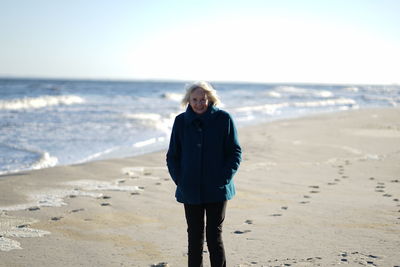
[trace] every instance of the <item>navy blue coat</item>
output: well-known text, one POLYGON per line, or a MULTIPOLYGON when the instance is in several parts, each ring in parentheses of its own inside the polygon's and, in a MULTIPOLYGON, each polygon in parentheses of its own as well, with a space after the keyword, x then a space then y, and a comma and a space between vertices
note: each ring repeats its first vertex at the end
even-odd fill
POLYGON ((230 115, 226 112, 210 105, 207 111, 200 115, 196 114, 189 105, 186 111, 176 116, 173 127, 167 157, 167 164, 170 175, 177 186, 175 195, 178 202, 189 204, 197 204, 219 202, 231 199, 235 194, 235 187, 232 179, 238 168, 241 160, 241 148, 238 141, 237 132, 233 121, 230 115))

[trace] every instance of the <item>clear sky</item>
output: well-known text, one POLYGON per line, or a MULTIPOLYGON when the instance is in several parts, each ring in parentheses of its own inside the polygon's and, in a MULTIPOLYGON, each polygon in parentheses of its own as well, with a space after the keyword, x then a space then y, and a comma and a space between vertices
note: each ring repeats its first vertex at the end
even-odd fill
POLYGON ((152 79, 275 82, 369 83, 400 83, 400 0, 231 0, 227 1, 209 0, 112 0, 0 0, 0 77, 84 78, 95 79, 152 79))

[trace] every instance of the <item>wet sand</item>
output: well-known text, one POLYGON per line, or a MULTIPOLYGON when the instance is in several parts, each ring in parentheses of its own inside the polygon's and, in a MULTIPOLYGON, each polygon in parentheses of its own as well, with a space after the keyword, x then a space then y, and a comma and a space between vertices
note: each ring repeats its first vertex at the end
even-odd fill
MULTIPOLYGON (((224 237, 228 266, 338 266, 344 264, 348 266, 400 266, 400 109, 370 109, 334 113, 280 121, 239 129, 239 136, 243 150, 243 162, 236 177, 237 196, 229 202, 224 229, 224 237)), ((101 161, 69 166, 64 166, 0 176, 0 266, 186 266, 186 229, 183 208, 174 198, 174 186, 165 167, 165 151, 132 158, 101 161)), ((207 247, 205 246, 204 261, 209 266, 207 247)))

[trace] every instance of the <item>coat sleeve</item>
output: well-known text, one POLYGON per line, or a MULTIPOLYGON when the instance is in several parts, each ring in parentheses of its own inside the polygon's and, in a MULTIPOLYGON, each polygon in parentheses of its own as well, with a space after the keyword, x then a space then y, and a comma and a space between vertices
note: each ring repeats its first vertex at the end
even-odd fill
POLYGON ((242 151, 238 139, 237 129, 230 115, 227 129, 227 134, 224 145, 225 162, 224 175, 227 183, 229 183, 238 169, 241 161, 241 157, 242 151))
POLYGON ((181 139, 179 135, 179 122, 178 117, 176 117, 174 122, 170 139, 169 148, 166 157, 167 166, 171 177, 176 185, 178 185, 180 180, 181 170, 181 139))

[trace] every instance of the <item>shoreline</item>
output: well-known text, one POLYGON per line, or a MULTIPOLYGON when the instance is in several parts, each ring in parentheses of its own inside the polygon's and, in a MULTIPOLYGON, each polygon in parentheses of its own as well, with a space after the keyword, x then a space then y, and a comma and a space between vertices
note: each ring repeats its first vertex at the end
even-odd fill
MULTIPOLYGON (((132 155, 117 157, 112 157, 106 155, 115 153, 112 148, 111 148, 104 151, 96 153, 86 158, 88 159, 78 161, 74 163, 56 165, 52 166, 48 166, 39 168, 33 167, 31 168, 0 173, 0 178, 10 176, 17 175, 20 173, 22 173, 40 170, 50 168, 66 166, 71 166, 85 164, 98 161, 124 159, 143 156, 143 155, 162 152, 168 148, 156 148, 154 150, 150 148, 145 148, 132 155), (105 152, 110 151, 112 152, 105 152)), ((275 118, 257 123, 253 122, 249 123, 245 123, 241 126, 237 126, 239 130, 245 129, 251 127, 255 127, 261 125, 272 123, 284 120, 292 120, 310 117, 311 116, 326 115, 344 112, 360 110, 361 109, 351 109, 349 110, 344 110, 322 111, 315 113, 299 114, 286 117, 275 118)), ((138 142, 139 143, 145 143, 149 141, 149 140, 164 139, 163 137, 154 137, 138 142)), ((372 108, 373 109, 397 109, 394 107, 380 107, 378 108, 372 108)), ((169 144, 169 136, 167 136, 163 142, 169 144)), ((33 165, 36 165, 36 163, 41 164, 42 159, 40 159, 33 165)), ((364 108, 361 110, 367 110, 372 109, 370 108, 364 108)), ((128 149, 124 148, 120 149, 124 151, 128 149)), ((161 145, 156 145, 158 147, 161 145)))
MULTIPOLYGON (((224 230, 224 238, 229 266, 273 266, 287 264, 294 266, 330 266, 346 263, 362 266, 372 262, 377 266, 394 266, 400 264, 400 258, 395 248, 400 246, 398 238, 400 231, 400 168, 398 164, 400 160, 400 108, 378 108, 324 113, 273 121, 239 128, 239 137, 243 150, 243 162, 236 177, 237 196, 229 202, 224 230)), ((132 157, 102 160, 2 175, 0 177, 0 266, 80 266, 150 266, 155 263, 167 262, 172 266, 184 266, 186 262, 186 229, 182 207, 174 200, 174 186, 165 166, 165 150, 132 157), (20 207, 14 210, 5 208, 14 205, 20 207)), ((209 266, 208 254, 204 254, 205 266, 209 266)))

